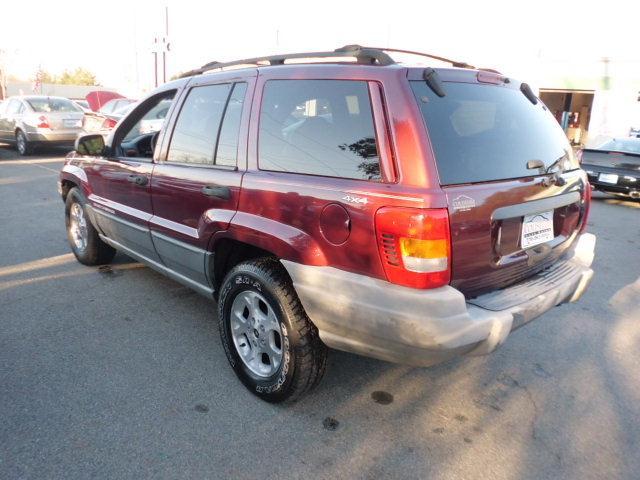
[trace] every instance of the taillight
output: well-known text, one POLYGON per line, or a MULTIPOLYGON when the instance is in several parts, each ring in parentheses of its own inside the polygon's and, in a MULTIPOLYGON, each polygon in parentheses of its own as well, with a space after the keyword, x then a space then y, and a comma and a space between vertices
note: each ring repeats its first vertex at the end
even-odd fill
POLYGON ((583 199, 584 207, 582 219, 582 223, 580 227, 579 233, 583 233, 586 229, 589 215, 590 211, 592 190, 591 184, 587 182, 585 186, 584 197, 583 199))
POLYGON ((583 151, 584 150, 580 149, 576 152, 576 157, 578 161, 579 164, 582 164, 583 156, 583 151))
POLYGON ((448 209, 425 209, 385 207, 378 210, 375 217, 378 245, 387 280, 393 283, 414 288, 435 288, 448 284, 450 280, 451 248, 448 209))
POLYGON ((109 118, 106 118, 103 124, 104 128, 111 129, 115 127, 117 123, 117 121, 113 119, 109 118))
POLYGON ((45 128, 49 129, 50 127, 47 116, 41 115, 42 116, 38 117, 38 121, 37 128, 45 128))

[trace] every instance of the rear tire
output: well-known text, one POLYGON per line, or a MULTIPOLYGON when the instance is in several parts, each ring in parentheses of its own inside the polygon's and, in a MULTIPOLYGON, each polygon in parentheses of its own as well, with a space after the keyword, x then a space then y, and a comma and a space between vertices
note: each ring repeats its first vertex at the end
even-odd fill
POLYGON ((272 258, 262 258, 238 264, 226 276, 221 287, 218 303, 219 330, 227 358, 236 375, 250 391, 265 401, 273 403, 296 400, 318 384, 325 372, 327 360, 327 348, 319 338, 317 329, 306 315, 289 277, 279 261, 272 258))
POLYGON ((105 264, 111 262, 116 252, 116 250, 101 240, 96 229, 92 224, 87 214, 86 207, 86 200, 79 187, 74 187, 67 194, 65 205, 65 222, 67 233, 67 237, 71 248, 78 261, 83 264, 91 266, 105 264))
POLYGON ((17 130, 15 135, 16 139, 16 149, 20 156, 27 156, 31 154, 33 150, 33 147, 27 139, 26 135, 21 130, 17 130))

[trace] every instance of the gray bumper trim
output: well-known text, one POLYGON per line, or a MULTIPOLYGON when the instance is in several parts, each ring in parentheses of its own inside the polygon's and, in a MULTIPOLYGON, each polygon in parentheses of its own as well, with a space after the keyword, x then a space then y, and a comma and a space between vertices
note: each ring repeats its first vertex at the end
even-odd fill
MULTIPOLYGON (((330 347, 398 363, 426 366, 435 364, 460 354, 487 354, 504 342, 510 332, 559 304, 578 300, 594 275, 590 268, 596 239, 592 234, 583 234, 578 240, 573 255, 565 260, 571 264, 571 273, 544 292, 537 291, 525 301, 500 311, 492 311, 467 303, 463 294, 450 286, 427 290, 418 290, 395 285, 388 282, 328 267, 308 266, 288 261, 281 261, 289 273, 306 312, 317 327, 324 342, 330 347)), ((511 287, 501 291, 508 296, 511 287)))

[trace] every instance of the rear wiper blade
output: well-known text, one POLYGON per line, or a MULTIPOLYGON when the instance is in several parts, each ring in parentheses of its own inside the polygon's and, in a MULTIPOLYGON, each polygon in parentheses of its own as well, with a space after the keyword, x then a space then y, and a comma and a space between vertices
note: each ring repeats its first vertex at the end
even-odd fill
POLYGON ((557 166, 558 170, 548 180, 548 182, 544 181, 546 186, 553 184, 560 186, 564 185, 567 182, 560 176, 565 170, 561 162, 567 157, 568 153, 565 151, 564 155, 563 155, 549 165, 545 167, 544 162, 538 159, 531 160, 527 162, 526 167, 528 169, 538 169, 540 175, 550 174, 553 168, 557 166))
POLYGON ((428 66, 423 72, 423 77, 425 81, 432 91, 439 97, 445 97, 446 93, 443 86, 439 76, 436 70, 428 66))

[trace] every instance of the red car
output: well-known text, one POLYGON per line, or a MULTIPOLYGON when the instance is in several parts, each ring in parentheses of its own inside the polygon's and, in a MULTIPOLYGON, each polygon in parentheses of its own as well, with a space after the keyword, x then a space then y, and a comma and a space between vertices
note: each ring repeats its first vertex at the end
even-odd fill
POLYGON ((60 173, 60 191, 65 202, 66 225, 71 249, 82 264, 95 265, 110 262, 117 249, 216 301, 222 343, 234 372, 252 392, 271 403, 296 398, 316 385, 325 371, 328 347, 405 364, 428 366, 462 354, 487 354, 504 342, 510 332, 559 304, 578 300, 591 280, 595 236, 584 232, 590 203, 590 186, 558 124, 525 83, 453 61, 454 68, 411 67, 393 62, 388 50, 348 46, 332 52, 306 53, 209 64, 157 89, 141 102, 114 129, 105 143, 101 135, 82 136, 60 173), (140 125, 164 103, 171 103, 161 131, 143 134, 140 125), (312 57, 323 60, 322 64, 301 63, 312 57))
POLYGON ((126 98, 116 92, 104 91, 93 91, 86 95, 86 101, 89 105, 92 111, 86 112, 83 121, 83 130, 88 133, 99 132, 107 132, 112 129, 125 114, 128 113, 136 102, 136 100, 126 98))

